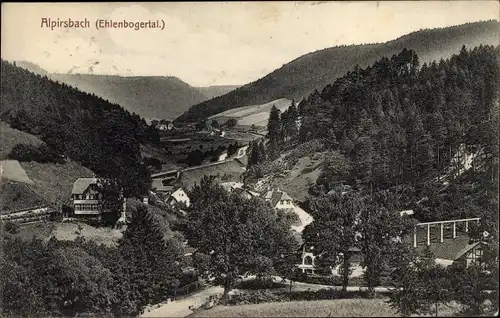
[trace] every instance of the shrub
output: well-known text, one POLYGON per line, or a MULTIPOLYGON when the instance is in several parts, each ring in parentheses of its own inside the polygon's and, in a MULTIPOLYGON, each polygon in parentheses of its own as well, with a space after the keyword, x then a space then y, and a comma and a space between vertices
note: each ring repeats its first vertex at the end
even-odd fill
POLYGON ((300 144, 291 151, 283 160, 292 166, 296 164, 300 158, 311 155, 315 156, 312 158, 318 158, 316 154, 324 149, 324 145, 323 142, 317 139, 316 139, 300 144))
POLYGON ((236 119, 232 118, 231 118, 227 120, 225 124, 227 128, 232 128, 236 126, 238 122, 236 119))
POLYGON ((257 304, 261 303, 272 302, 279 302, 288 300, 288 295, 283 293, 279 294, 278 293, 274 293, 268 290, 260 290, 255 292, 243 292, 232 295, 226 300, 226 304, 229 305, 257 304))
POLYGON ((154 157, 145 157, 144 156, 143 161, 146 166, 150 166, 157 170, 161 170, 163 162, 163 161, 158 159, 154 157))
POLYGON ((285 287, 285 285, 283 284, 268 280, 250 279, 252 280, 247 280, 238 282, 235 287, 237 289, 257 290, 264 289, 268 289, 285 287))
POLYGON ((4 225, 4 230, 8 233, 12 234, 16 234, 19 233, 19 225, 13 222, 9 221, 6 221, 4 225))
POLYGON ((25 144, 16 144, 12 149, 10 154, 8 155, 9 159, 12 159, 20 161, 35 161, 41 163, 64 163, 63 156, 59 154, 53 149, 46 144, 42 144, 38 146, 29 145, 25 144))
MULTIPOLYGON (((314 291, 310 290, 304 291, 295 291, 291 293, 287 291, 277 291, 263 290, 247 292, 247 291, 231 295, 229 297, 225 302, 226 305, 233 305, 254 304, 274 302, 295 301, 331 300, 336 299, 351 299, 368 298, 370 294, 366 291, 361 291, 343 292, 339 290, 327 289, 322 289, 314 291)), ((378 297, 382 298, 387 296, 380 292, 377 296, 378 297)))

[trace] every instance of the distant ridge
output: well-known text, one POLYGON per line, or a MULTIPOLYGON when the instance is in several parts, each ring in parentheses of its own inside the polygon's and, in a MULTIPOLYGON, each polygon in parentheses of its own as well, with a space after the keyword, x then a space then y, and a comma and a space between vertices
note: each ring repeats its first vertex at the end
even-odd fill
POLYGON ((370 65, 376 60, 384 56, 389 57, 400 52, 404 47, 414 50, 418 55, 422 63, 449 57, 455 52, 459 51, 462 46, 472 47, 482 45, 499 45, 500 23, 494 19, 490 21, 469 23, 457 26, 416 31, 386 43, 342 46, 323 49, 303 55, 256 81, 245 85, 227 94, 196 104, 175 121, 180 122, 195 122, 203 118, 211 116, 227 110, 243 106, 261 104, 281 98, 295 99, 299 100, 316 89, 320 89, 346 73, 357 65, 364 67, 370 65))
MULTIPOLYGON (((15 61, 16 65, 27 70, 39 75, 46 76, 51 80, 66 84, 85 92, 99 96, 113 103, 118 104, 130 112, 135 113, 148 120, 157 119, 163 119, 172 120, 184 112, 190 105, 198 103, 208 99, 198 88, 195 88, 175 77, 169 76, 127 76, 107 75, 85 74, 72 74, 50 73, 34 63, 26 61, 15 61)), ((222 88, 222 93, 229 91, 222 88)))

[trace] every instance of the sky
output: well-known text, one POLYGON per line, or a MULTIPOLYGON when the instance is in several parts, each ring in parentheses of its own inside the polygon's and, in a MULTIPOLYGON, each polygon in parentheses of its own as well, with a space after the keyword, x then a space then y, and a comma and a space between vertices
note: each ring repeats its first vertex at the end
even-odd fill
POLYGON ((334 46, 385 42, 420 29, 443 27, 478 21, 500 19, 500 6, 498 1, 370 1, 366 2, 336 1, 298 2, 240 2, 98 3, 2 3, 1 28, 1 58, 8 60, 26 60, 37 64, 49 72, 109 74, 127 76, 175 76, 193 86, 230 85, 240 85, 254 81, 262 77, 303 54, 334 46), (138 30, 118 28, 97 29, 94 22, 99 19, 106 19, 116 21, 164 21, 164 29, 144 29, 138 30), (52 29, 40 26, 43 18, 55 20, 89 20, 90 28, 52 29))

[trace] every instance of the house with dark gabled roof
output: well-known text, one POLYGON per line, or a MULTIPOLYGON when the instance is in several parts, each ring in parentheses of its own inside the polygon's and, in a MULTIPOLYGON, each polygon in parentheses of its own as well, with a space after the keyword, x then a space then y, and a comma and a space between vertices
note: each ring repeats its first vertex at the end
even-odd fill
POLYGON ((279 210, 293 210, 296 208, 291 197, 285 192, 278 189, 279 190, 269 190, 263 193, 261 197, 266 201, 270 202, 271 205, 274 209, 279 210))
MULTIPOLYGON (((79 178, 74 182, 71 195, 72 201, 72 207, 75 215, 90 216, 100 216, 104 213, 112 212, 111 211, 104 209, 102 205, 102 195, 99 191, 99 178, 79 178)), ((125 205, 126 200, 122 198, 123 199, 122 214, 124 213, 126 208, 125 205)))

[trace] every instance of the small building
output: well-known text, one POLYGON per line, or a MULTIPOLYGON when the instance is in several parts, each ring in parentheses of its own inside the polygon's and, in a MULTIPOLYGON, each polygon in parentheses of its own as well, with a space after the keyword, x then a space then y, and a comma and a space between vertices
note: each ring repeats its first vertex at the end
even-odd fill
POLYGON ((217 128, 212 128, 212 129, 209 134, 211 136, 217 136, 224 137, 225 135, 225 131, 222 130, 217 128))
POLYGON ((151 187, 154 192, 166 193, 170 193, 174 187, 172 184, 177 180, 174 178, 159 178, 157 179, 152 179, 152 183, 151 187))
POLYGON ((291 197, 285 192, 281 191, 279 189, 275 190, 269 190, 264 193, 263 192, 262 198, 266 201, 270 202, 272 207, 277 210, 295 210, 295 206, 291 197))
POLYGON ((405 216, 405 215, 409 216, 414 214, 414 211, 412 210, 402 210, 404 211, 400 211, 400 216, 405 216))
POLYGON ((233 193, 237 194, 237 195, 242 197, 246 199, 250 199, 254 197, 258 196, 258 193, 256 193, 247 189, 241 188, 237 188, 233 190, 233 193))
POLYGON ((218 157, 217 161, 221 162, 222 161, 226 160, 228 155, 227 151, 225 151, 221 153, 218 157))
MULTIPOLYGON (((318 274, 317 271, 316 257, 318 256, 313 253, 313 247, 306 247, 306 244, 302 244, 302 249, 300 257, 301 263, 296 265, 302 273, 311 274, 318 274)), ((360 265, 363 260, 363 256, 359 248, 354 247, 349 250, 349 265, 350 272, 349 277, 358 277, 363 275, 364 268, 360 265)), ((336 267, 330 267, 332 276, 342 276, 343 265, 341 261, 338 261, 336 267)), ((338 257, 342 258, 343 254, 338 257)))
POLYGON ((168 199, 167 198, 167 203, 173 206, 176 205, 184 205, 187 207, 191 206, 190 205, 190 200, 187 194, 182 187, 174 187, 168 199))
POLYGON ((171 122, 166 122, 168 123, 163 123, 158 125, 157 128, 158 130, 163 131, 169 131, 173 129, 174 127, 173 123, 171 122))

